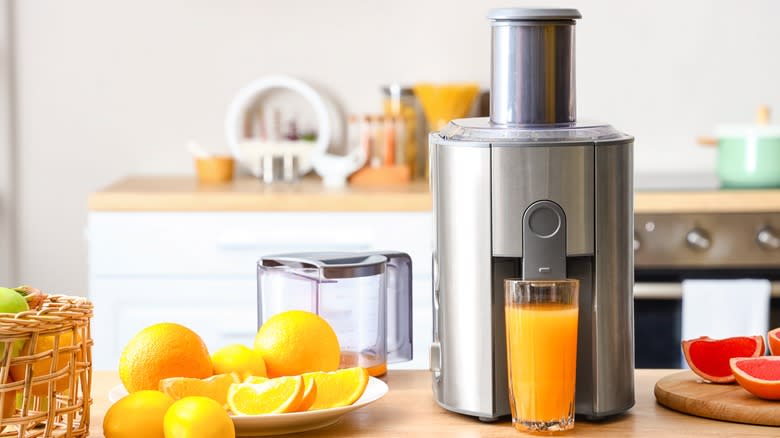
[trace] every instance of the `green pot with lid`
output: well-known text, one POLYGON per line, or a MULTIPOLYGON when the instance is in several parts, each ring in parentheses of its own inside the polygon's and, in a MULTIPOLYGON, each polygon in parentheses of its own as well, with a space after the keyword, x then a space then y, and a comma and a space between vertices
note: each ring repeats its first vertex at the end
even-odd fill
POLYGON ((768 107, 761 107, 758 111, 757 121, 756 125, 739 125, 723 126, 716 129, 716 142, 718 151, 717 162, 717 172, 723 188, 771 188, 780 187, 780 125, 768 125, 769 113, 768 107))

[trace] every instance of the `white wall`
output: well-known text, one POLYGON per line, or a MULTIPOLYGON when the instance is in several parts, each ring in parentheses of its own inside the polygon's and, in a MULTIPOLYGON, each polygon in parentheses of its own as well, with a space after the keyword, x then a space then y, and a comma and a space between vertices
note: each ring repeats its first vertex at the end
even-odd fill
POLYGON ((13 69, 12 65, 13 53, 11 18, 12 13, 9 0, 0 0, 0 285, 10 284, 14 281, 16 243, 14 225, 16 215, 13 209, 15 192, 15 160, 13 144, 13 69))
MULTIPOLYGON (((86 292, 84 234, 86 194, 128 173, 191 172, 182 144, 193 137, 208 145, 223 145, 222 123, 225 109, 234 93, 252 78, 282 72, 313 80, 338 96, 348 111, 375 111, 380 103, 379 84, 390 82, 477 80, 487 87, 489 70, 489 26, 484 17, 490 7, 522 4, 506 0, 364 1, 137 0, 133 1, 79 0, 17 0, 19 203, 19 280, 70 293, 86 292)), ((580 116, 606 120, 637 137, 636 171, 710 171, 714 165, 714 152, 694 146, 694 138, 722 122, 750 122, 756 104, 780 104, 780 58, 778 54, 780 2, 723 0, 649 1, 587 0, 565 2, 536 0, 533 5, 577 6, 585 17, 578 26, 578 83, 580 116)))

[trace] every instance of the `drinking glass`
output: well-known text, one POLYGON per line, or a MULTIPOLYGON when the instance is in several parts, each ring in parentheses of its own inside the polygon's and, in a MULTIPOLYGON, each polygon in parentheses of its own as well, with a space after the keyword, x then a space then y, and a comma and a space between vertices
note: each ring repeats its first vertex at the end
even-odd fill
POLYGON ((551 280, 531 280, 505 279, 505 312, 509 393, 513 424, 519 431, 543 432, 563 431, 574 428, 574 413, 578 312, 578 297, 579 281, 575 279, 551 280))

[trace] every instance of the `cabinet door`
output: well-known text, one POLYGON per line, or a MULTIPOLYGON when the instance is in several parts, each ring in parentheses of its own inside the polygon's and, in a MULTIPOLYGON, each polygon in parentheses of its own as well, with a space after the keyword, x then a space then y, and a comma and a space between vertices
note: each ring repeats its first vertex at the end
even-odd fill
POLYGON ((96 275, 132 275, 145 274, 167 276, 198 275, 253 275, 255 263, 260 256, 282 252, 323 251, 357 251, 371 249, 387 224, 379 223, 382 215, 333 213, 91 213, 88 224, 90 272, 96 275))
POLYGON ((212 352, 225 345, 237 342, 252 345, 257 328, 256 287, 254 277, 241 279, 169 278, 139 277, 131 278, 97 279, 90 286, 92 299, 95 305, 92 334, 95 341, 93 356, 95 369, 105 370, 116 369, 121 351, 132 336, 145 327, 162 322, 174 322, 182 324, 199 334, 212 352))

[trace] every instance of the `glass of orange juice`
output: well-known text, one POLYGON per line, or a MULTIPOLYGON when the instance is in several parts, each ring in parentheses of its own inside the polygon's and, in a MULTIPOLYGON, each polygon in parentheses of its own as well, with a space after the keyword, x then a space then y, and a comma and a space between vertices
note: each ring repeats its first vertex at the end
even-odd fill
POLYGON ((514 427, 520 431, 537 432, 550 432, 568 430, 574 428, 574 413, 578 312, 578 297, 579 281, 575 279, 553 280, 528 280, 506 279, 505 284, 505 316, 510 403, 514 427))

